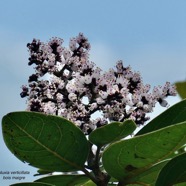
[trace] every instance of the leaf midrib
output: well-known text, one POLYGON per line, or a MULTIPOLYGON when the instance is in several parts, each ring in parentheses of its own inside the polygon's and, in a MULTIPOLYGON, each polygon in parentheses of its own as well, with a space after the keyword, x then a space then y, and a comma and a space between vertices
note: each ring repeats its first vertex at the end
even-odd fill
POLYGON ((64 158, 60 155, 54 151, 44 145, 36 139, 30 134, 25 130, 17 124, 9 117, 8 117, 11 122, 24 133, 31 139, 39 145, 45 149, 56 157, 68 164, 78 169, 79 170, 83 170, 83 167, 80 166, 76 164, 71 162, 68 160, 64 158))

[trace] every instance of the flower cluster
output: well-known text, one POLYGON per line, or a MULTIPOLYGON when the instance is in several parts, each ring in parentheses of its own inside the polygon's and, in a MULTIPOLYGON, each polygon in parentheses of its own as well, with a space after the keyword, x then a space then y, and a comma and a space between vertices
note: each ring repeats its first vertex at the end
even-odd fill
POLYGON ((28 106, 27 110, 62 116, 73 122, 83 130, 85 134, 89 134, 93 130, 112 121, 123 121, 127 119, 133 119, 139 126, 149 119, 145 114, 152 112, 157 102, 162 106, 166 107, 169 103, 164 99, 168 96, 172 96, 176 95, 175 87, 168 82, 163 86, 159 86, 155 87, 150 91, 151 88, 149 84, 143 84, 141 76, 138 72, 133 72, 130 66, 126 67, 124 66, 122 61, 118 61, 115 68, 111 69, 107 72, 104 72, 92 62, 89 59, 89 55, 90 45, 87 38, 81 33, 77 37, 70 39, 69 47, 62 47, 63 40, 55 37, 46 43, 41 42, 35 39, 30 43, 27 44, 30 55, 28 64, 30 65, 34 64, 35 68, 35 73, 28 78, 29 86, 22 86, 21 97, 28 97, 28 106), (100 117, 94 118, 91 116, 98 111, 102 114, 100 117))

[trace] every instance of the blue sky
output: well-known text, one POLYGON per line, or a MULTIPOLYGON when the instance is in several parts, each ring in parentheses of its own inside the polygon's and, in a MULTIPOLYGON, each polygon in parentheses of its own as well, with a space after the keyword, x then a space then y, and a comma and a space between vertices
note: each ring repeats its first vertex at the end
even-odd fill
MULTIPOLYGON (((55 36, 65 39, 65 45, 67 45, 70 37, 76 36, 79 32, 83 32, 89 39, 91 46, 90 59, 103 69, 107 70, 115 65, 116 61, 122 59, 125 65, 131 65, 132 69, 136 71, 140 71, 144 82, 154 85, 164 84, 167 81, 173 82, 186 80, 186 0, 180 0, 118 0, 114 1, 108 0, 96 0, 92 1, 82 0, 70 0, 66 1, 60 0, 51 1, 47 0, 26 0, 17 0, 13 1, 7 0, 0 0, 0 81, 1 85, 0 100, 1 105, 0 110, 0 119, 7 113, 12 111, 23 110, 26 108, 25 101, 19 97, 20 90, 21 85, 27 83, 27 78, 32 72, 32 68, 27 66, 27 62, 28 54, 26 44, 34 38, 40 39, 46 41, 55 36)), ((16 159, 9 151, 6 147, 0 133, 0 155, 1 159, 0 167, 0 171, 16 171, 25 170, 30 171, 30 176, 27 176, 27 181, 33 180, 32 175, 36 173, 36 169, 34 169, 16 159)), ((2 175, 0 173, 0 183, 5 186, 16 181, 6 181, 2 179, 2 175)), ((179 101, 178 97, 172 99, 168 99, 171 105, 179 101)), ((153 116, 164 110, 157 107, 153 116)))

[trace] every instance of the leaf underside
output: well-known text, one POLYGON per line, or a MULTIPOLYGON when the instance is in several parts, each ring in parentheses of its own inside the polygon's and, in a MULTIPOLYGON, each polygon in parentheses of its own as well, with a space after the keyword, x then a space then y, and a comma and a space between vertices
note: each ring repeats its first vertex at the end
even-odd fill
POLYGON ((135 183, 140 183, 142 184, 143 182, 143 185, 147 185, 154 186, 160 171, 161 171, 162 168, 170 161, 168 160, 161 162, 151 167, 150 167, 143 172, 140 173, 135 176, 135 175, 129 179, 128 178, 128 182, 135 183))
POLYGON ((10 113, 3 117, 2 124, 2 128, 4 140, 7 146, 12 153, 19 159, 24 162, 27 162, 31 165, 38 168, 50 171, 70 171, 81 170, 86 160, 88 154, 89 148, 87 140, 85 136, 79 128, 69 121, 63 118, 55 116, 38 113, 30 112, 14 112, 10 113))
POLYGON ((124 138, 129 135, 133 133, 136 128, 136 127, 135 123, 131 120, 127 120, 123 122, 113 122, 107 125, 101 127, 93 131, 89 136, 89 140, 94 144, 100 147, 113 142, 121 139, 124 138))
POLYGON ((131 177, 133 177, 143 172, 155 164, 165 159, 167 156, 186 143, 186 122, 182 122, 173 126, 167 127, 163 129, 158 130, 154 132, 139 136, 133 138, 118 142, 116 142, 107 147, 103 154, 103 159, 102 157, 104 167, 107 172, 112 176, 117 179, 121 181, 129 181, 131 177))
POLYGON ((89 178, 84 175, 54 175, 52 176, 44 177, 34 181, 37 182, 41 182, 45 183, 54 184, 55 186, 68 185, 68 186, 81 185, 89 180, 89 178))
POLYGON ((169 161, 161 171, 157 180, 156 185, 157 186, 168 185, 172 185, 177 183, 186 182, 186 153, 184 153, 176 157, 169 161))

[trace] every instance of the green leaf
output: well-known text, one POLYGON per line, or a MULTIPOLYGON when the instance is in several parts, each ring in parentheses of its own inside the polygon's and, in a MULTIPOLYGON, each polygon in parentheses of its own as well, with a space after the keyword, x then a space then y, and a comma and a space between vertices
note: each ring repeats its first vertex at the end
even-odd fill
POLYGON ((175 186, 186 186, 186 182, 183 183, 175 184, 173 185, 175 186))
POLYGON ((2 124, 2 128, 4 140, 6 144, 9 149, 16 157, 25 162, 27 162, 31 165, 38 168, 50 171, 72 171, 81 170, 87 158, 88 153, 89 149, 88 142, 85 136, 82 131, 71 122, 63 118, 55 116, 42 114, 43 113, 25 112, 14 112, 10 113, 3 117, 2 124))
POLYGON ((136 135, 140 135, 157 130, 171 125, 185 121, 186 121, 186 100, 183 100, 169 108, 154 119, 151 121, 139 131, 136 135))
POLYGON ((186 81, 182 81, 184 82, 179 82, 175 83, 177 91, 179 95, 182 99, 186 98, 186 81))
POLYGON ((39 183, 29 182, 25 182, 23 183, 18 183, 9 185, 12 186, 56 186, 52 184, 43 183, 39 182, 41 183, 37 182, 39 183))
POLYGON ((154 132, 139 136, 129 139, 117 142, 114 143, 107 147, 103 153, 102 162, 103 160, 103 165, 108 174, 120 181, 126 181, 130 180, 130 177, 137 175, 143 172, 155 164, 163 160, 172 153, 186 143, 186 121, 181 123, 173 125, 175 126, 170 126, 163 129, 158 130, 154 132))
POLYGON ((186 182, 186 153, 184 153, 176 157, 169 161, 161 171, 157 180, 156 185, 157 186, 168 185, 172 185, 177 183, 186 182))
POLYGON ((94 144, 100 147, 107 144, 121 139, 131 134, 136 128, 136 127, 135 123, 131 120, 127 120, 124 122, 113 122, 109 124, 102 127, 98 128, 92 132, 89 136, 89 140, 94 144))
POLYGON ((128 182, 135 183, 140 183, 144 185, 147 185, 154 186, 160 171, 161 171, 162 168, 166 165, 169 160, 167 160, 162 162, 161 162, 151 167, 150 167, 143 172, 136 175, 137 176, 133 176, 130 178, 128 178, 128 182))
MULTIPOLYGON (((74 185, 77 186, 96 186, 96 184, 90 180, 82 184, 74 185)), ((73 185, 72 184, 72 186, 73 186, 73 185)))
POLYGON ((66 185, 70 186, 79 185, 79 184, 81 185, 86 182, 89 181, 89 178, 84 175, 53 175, 55 176, 50 176, 38 179, 39 180, 35 180, 35 182, 40 182, 54 184, 56 186, 66 185))

